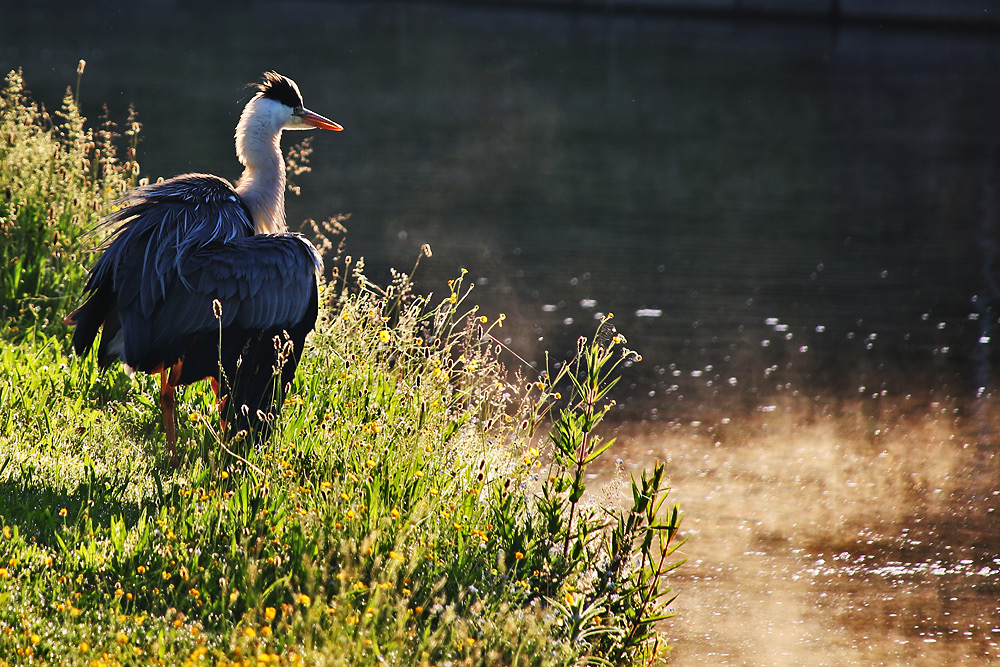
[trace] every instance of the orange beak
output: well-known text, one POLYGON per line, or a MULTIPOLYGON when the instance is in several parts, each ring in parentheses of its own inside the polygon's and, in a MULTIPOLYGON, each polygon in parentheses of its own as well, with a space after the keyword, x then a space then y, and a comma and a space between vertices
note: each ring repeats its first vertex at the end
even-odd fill
POLYGON ((321 129, 337 131, 342 131, 343 127, 331 120, 321 115, 315 113, 307 109, 302 109, 301 119, 304 124, 321 129))

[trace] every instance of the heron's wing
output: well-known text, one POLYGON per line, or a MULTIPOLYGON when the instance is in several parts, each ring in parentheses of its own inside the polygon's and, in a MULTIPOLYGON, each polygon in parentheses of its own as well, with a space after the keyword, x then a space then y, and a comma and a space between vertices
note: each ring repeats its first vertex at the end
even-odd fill
POLYGON ((303 237, 296 234, 276 234, 234 239, 225 243, 217 242, 209 243, 186 256, 180 266, 180 272, 149 318, 139 312, 123 313, 125 359, 149 359, 151 363, 139 363, 136 367, 155 366, 156 362, 149 355, 170 357, 182 352, 192 334, 224 328, 234 324, 245 329, 263 330, 275 327, 291 327, 302 320, 315 293, 320 262, 317 250, 303 237))
POLYGON ((249 212, 228 181, 211 175, 189 174, 135 189, 118 203, 120 208, 103 221, 103 225, 116 226, 104 247, 104 252, 93 268, 85 290, 94 291, 100 284, 111 284, 118 297, 119 306, 123 312, 135 310, 146 318, 151 317, 173 287, 173 280, 184 279, 181 267, 189 256, 212 244, 225 243, 252 235, 254 231, 249 212))

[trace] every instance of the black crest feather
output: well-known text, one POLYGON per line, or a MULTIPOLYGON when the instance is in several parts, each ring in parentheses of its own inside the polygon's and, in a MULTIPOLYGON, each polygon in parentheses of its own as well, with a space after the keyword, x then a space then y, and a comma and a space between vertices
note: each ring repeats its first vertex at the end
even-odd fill
POLYGON ((303 106, 302 96, 296 83, 290 79, 273 71, 264 73, 262 82, 255 85, 259 96, 272 99, 292 108, 303 106))

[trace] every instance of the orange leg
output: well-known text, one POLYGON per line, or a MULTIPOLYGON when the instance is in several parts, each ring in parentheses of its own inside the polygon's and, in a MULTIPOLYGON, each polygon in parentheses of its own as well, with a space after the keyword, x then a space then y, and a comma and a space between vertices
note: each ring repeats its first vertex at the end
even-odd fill
POLYGON ((220 438, 224 438, 228 427, 228 423, 223 416, 226 402, 226 399, 221 398, 220 395, 221 387, 219 381, 212 377, 210 377, 211 386, 217 398, 217 409, 220 416, 220 438))
POLYGON ((175 393, 174 386, 170 383, 168 370, 164 369, 160 371, 160 399, 168 450, 169 452, 171 465, 177 465, 175 409, 175 393))

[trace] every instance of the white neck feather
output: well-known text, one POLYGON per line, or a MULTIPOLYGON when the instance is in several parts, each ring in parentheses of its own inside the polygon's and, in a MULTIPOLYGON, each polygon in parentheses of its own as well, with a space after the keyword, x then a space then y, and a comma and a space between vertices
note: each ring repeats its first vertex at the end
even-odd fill
POLYGON ((268 98, 254 98, 245 107, 238 123, 235 137, 237 157, 245 169, 236 186, 236 191, 250 210, 257 233, 280 233, 286 231, 284 197, 286 185, 285 168, 280 146, 282 127, 287 114, 284 106, 268 98))

